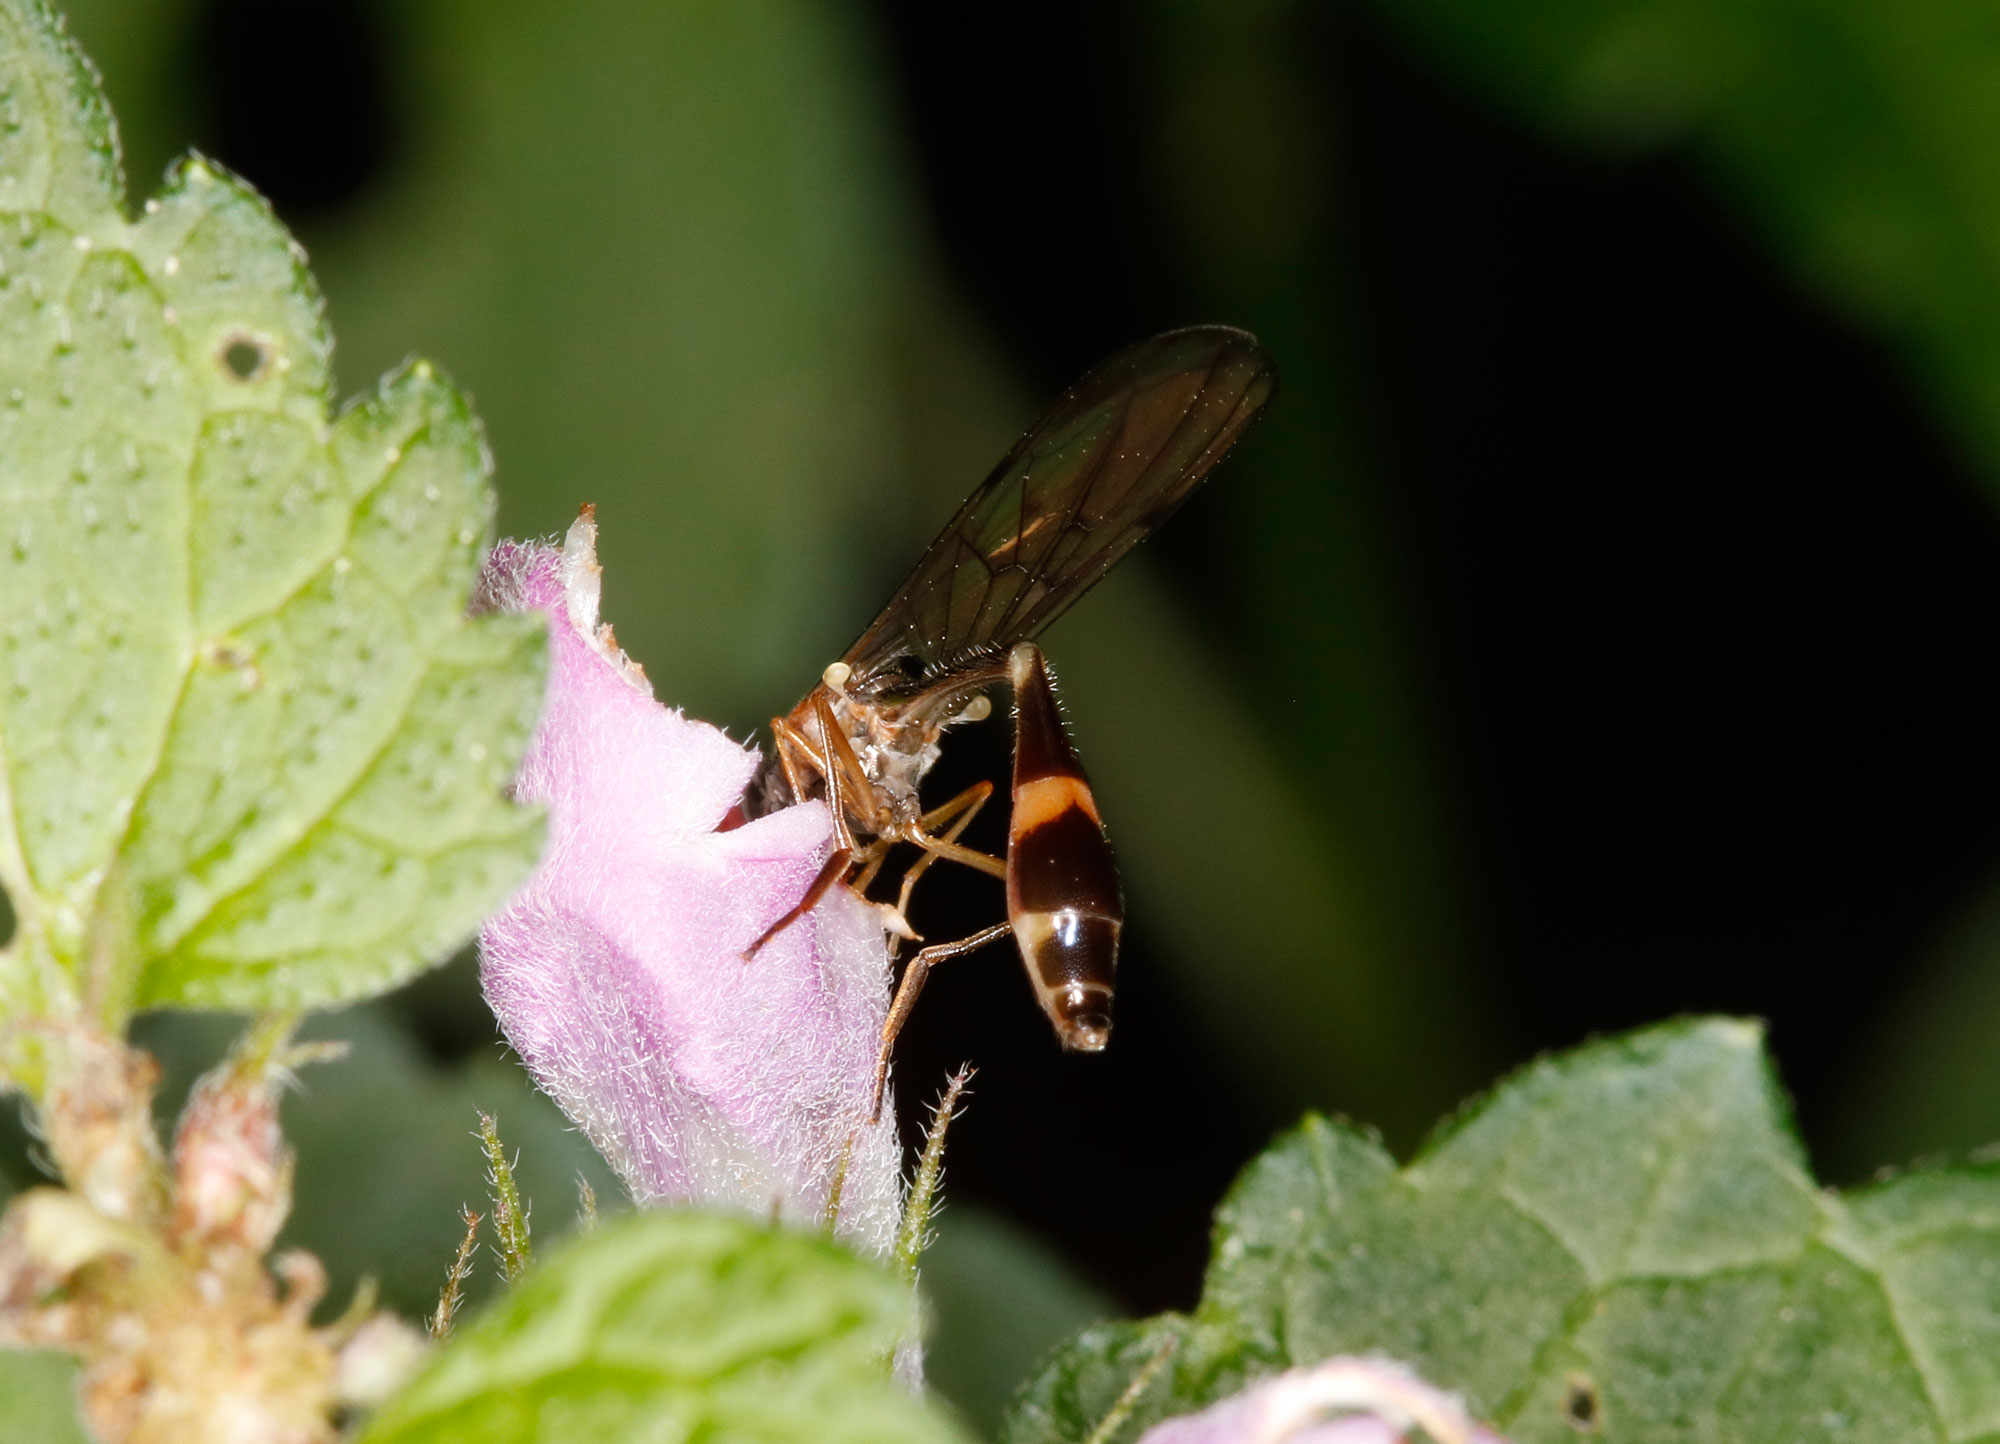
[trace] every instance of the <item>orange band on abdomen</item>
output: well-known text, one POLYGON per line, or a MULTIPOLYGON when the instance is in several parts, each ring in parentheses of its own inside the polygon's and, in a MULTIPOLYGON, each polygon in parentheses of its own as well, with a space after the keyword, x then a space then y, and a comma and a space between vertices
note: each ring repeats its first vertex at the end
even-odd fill
POLYGON ((1102 826, 1090 784, 1081 776, 1046 775, 1021 784, 1014 792, 1010 832, 1017 837, 1055 820, 1071 808, 1080 809, 1095 825, 1102 826))

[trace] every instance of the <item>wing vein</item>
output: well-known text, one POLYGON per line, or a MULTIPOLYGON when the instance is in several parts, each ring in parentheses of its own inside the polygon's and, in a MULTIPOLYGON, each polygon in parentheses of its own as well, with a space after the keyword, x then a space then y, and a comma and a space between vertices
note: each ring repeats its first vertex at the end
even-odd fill
POLYGON ((1165 333, 1113 355, 1066 391, 973 491, 845 658, 858 694, 885 701, 909 700, 990 672, 995 655, 1038 635, 1175 509, 1243 435, 1275 390, 1276 373, 1251 336, 1233 328, 1206 326, 1165 333))

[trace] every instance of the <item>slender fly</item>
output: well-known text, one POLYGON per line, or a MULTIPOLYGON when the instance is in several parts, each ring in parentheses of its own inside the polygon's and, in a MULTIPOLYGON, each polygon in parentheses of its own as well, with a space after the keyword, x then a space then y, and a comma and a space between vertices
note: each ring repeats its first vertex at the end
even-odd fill
POLYGON ((1201 326, 1170 332, 1126 348, 1100 364, 1065 392, 965 501, 872 624, 789 714, 772 721, 774 749, 751 787, 745 810, 757 816, 803 800, 823 800, 833 819, 835 848, 803 896, 744 952, 746 960, 842 884, 865 896, 897 843, 918 848, 893 904, 878 903, 892 932, 918 942, 905 914, 918 879, 937 860, 961 864, 1005 880, 1008 920, 952 942, 923 946, 907 960, 884 1025, 872 1113, 879 1118, 891 1051, 932 967, 1012 934, 1042 1008, 1065 1049, 1095 1053, 1108 1044, 1123 904, 1115 863, 1089 782, 1068 737, 1037 636, 1179 506, 1241 437, 1276 389, 1276 371, 1250 334, 1229 327, 1201 326), (958 841, 995 789, 983 780, 932 809, 918 795, 948 727, 988 716, 997 686, 1013 695, 1015 744, 1007 854, 998 859, 958 841))

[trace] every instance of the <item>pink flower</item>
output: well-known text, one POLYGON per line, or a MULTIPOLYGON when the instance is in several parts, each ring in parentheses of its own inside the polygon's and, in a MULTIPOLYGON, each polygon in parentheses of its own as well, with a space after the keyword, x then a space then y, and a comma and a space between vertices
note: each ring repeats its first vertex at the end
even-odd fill
POLYGON ((1434 1388, 1404 1366, 1388 1360, 1340 1357, 1271 1377, 1202 1412, 1160 1423, 1143 1435, 1139 1444, 1404 1444, 1421 1429, 1421 1437, 1442 1444, 1506 1444, 1496 1435, 1471 1421, 1457 1397, 1434 1388))
POLYGON ((535 875, 480 934, 482 983, 507 1038, 537 1081, 583 1129, 642 1205, 684 1202, 821 1225, 838 1188, 837 1233, 862 1251, 885 1256, 893 1242, 901 1205, 900 1150, 893 1123, 868 1126, 873 1069, 888 999, 890 959, 878 916, 840 889, 745 963, 743 949, 800 897, 829 850, 831 819, 816 801, 719 832, 759 764, 756 751, 657 702, 642 672, 598 623, 599 579, 593 514, 586 508, 561 547, 502 541, 488 559, 475 604, 482 609, 541 610, 549 619, 551 671, 545 710, 515 781, 519 798, 548 808, 547 848, 535 875))

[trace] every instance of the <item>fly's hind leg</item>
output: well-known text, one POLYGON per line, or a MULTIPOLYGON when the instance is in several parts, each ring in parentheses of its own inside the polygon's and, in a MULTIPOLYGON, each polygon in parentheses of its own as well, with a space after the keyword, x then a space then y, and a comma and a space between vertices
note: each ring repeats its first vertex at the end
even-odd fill
POLYGON ((1010 931, 1010 925, 1002 922, 955 942, 925 947, 911 957, 900 980, 881 1034, 881 1045, 875 1072, 869 1122, 872 1126, 880 1121, 893 1045, 916 1003, 930 970, 939 963, 969 953, 998 939, 1010 931))

